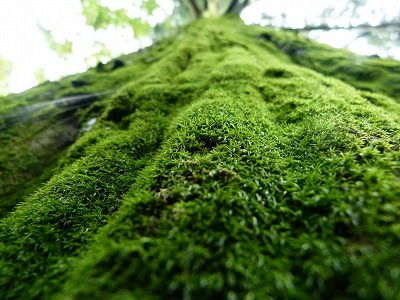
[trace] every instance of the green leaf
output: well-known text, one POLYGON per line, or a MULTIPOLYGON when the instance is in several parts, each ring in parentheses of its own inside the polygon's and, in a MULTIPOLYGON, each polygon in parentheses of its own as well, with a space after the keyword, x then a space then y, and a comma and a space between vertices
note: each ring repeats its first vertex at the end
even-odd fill
POLYGON ((37 82, 42 83, 46 81, 46 76, 44 68, 39 68, 39 69, 35 71, 34 76, 37 81, 37 82))
POLYGON ((130 25, 134 32, 134 33, 135 38, 148 35, 151 28, 151 26, 146 22, 140 19, 132 19, 130 25))
POLYGON ((157 0, 144 0, 142 4, 142 8, 146 10, 150 16, 151 14, 152 16, 153 11, 159 7, 159 6, 156 1, 157 0))
POLYGON ((41 24, 37 23, 38 28, 44 36, 47 42, 48 42, 49 48, 55 52, 61 57, 65 59, 68 55, 72 53, 72 46, 73 46, 72 42, 71 42, 67 40, 66 41, 62 43, 56 42, 52 34, 52 30, 47 29, 42 26, 41 24))

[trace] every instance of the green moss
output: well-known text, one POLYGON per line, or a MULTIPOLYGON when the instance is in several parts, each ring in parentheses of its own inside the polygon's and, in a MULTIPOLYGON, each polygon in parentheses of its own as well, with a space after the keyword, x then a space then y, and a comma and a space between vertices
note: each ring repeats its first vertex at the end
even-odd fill
MULTIPOLYGON (((3 149, 0 153, 0 217, 4 216, 51 177, 57 165, 57 160, 65 154, 66 150, 80 135, 79 131, 85 127, 85 123, 92 118, 97 118, 101 115, 114 91, 131 80, 137 80, 142 77, 142 70, 148 66, 144 53, 137 55, 129 55, 119 58, 126 66, 115 69, 113 61, 103 66, 103 70, 92 69, 84 73, 69 76, 57 82, 48 82, 20 94, 11 95, 1 99, 0 114, 0 139, 3 149), (70 98, 60 103, 62 97, 70 98), (80 95, 88 97, 80 101, 80 95)), ((152 55, 151 48, 146 50, 148 56, 152 55)))
POLYGON ((295 63, 317 71, 323 74, 335 77, 361 90, 366 91, 380 93, 392 97, 398 101, 400 96, 400 62, 388 59, 381 59, 374 57, 364 57, 342 49, 336 49, 332 47, 314 42, 296 33, 277 31, 265 28, 266 29, 258 29, 260 33, 260 38, 273 43, 279 49, 288 55, 291 59, 295 63))
MULTIPOLYGON (((81 76, 90 84, 79 87, 91 91, 94 82, 108 79, 110 83, 125 75, 125 83, 99 107, 81 111, 82 120, 97 113, 97 125, 78 139, 59 162, 56 175, 0 223, 0 281, 4 298, 86 299, 91 298, 124 299, 200 298, 261 299, 271 298, 310 299, 330 298, 395 299, 400 292, 399 239, 400 193, 399 104, 390 98, 370 92, 360 92, 346 84, 294 64, 261 34, 265 28, 244 26, 238 19, 228 17, 215 20, 199 20, 185 29, 175 38, 167 40, 132 59, 135 63, 114 70, 102 69, 100 75, 91 73, 81 76)), ((345 52, 331 50, 333 55, 344 56, 345 52)), ((281 39, 290 36, 276 33, 281 39)))

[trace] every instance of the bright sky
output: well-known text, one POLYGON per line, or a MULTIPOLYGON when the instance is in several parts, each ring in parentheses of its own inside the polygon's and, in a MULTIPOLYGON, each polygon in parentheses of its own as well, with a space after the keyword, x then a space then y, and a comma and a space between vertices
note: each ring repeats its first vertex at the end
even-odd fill
MULTIPOLYGON (((56 80, 62 76, 85 71, 87 67, 87 62, 94 64, 89 58, 96 48, 93 44, 95 40, 107 43, 112 53, 116 56, 138 50, 142 46, 149 45, 150 39, 134 40, 132 30, 116 30, 95 32, 86 26, 84 17, 80 15, 81 9, 80 0, 0 0, 0 55, 13 63, 14 70, 10 78, 11 92, 20 92, 37 84, 34 74, 40 69, 44 70, 45 77, 51 80, 56 80), (61 59, 48 48, 48 44, 36 25, 38 21, 46 28, 53 29, 54 36, 61 41, 66 38, 74 41, 74 55, 67 61, 61 59)), ((246 23, 261 23, 261 11, 268 11, 269 15, 280 15, 285 11, 291 27, 302 27, 305 17, 309 20, 317 17, 328 2, 335 1, 338 5, 345 0, 286 0, 274 1, 258 1, 241 15, 246 23)), ((338 47, 343 47, 355 39, 354 34, 343 31, 336 31, 329 34, 316 33, 312 36, 320 41, 338 47)), ((379 7, 385 5, 387 15, 400 13, 400 1, 386 0, 368 0, 368 5, 379 7)), ((376 52, 360 39, 351 44, 350 50, 368 55, 376 52)), ((379 21, 379 15, 372 15, 365 12, 365 20, 357 20, 360 23, 379 21)), ((111 5, 129 5, 132 0, 103 0, 111 5)), ((164 16, 159 11, 157 17, 149 21, 154 24, 164 16)), ((400 59, 400 49, 391 54, 400 59)), ((281 21, 278 16, 274 21, 278 26, 281 21)), ((171 2, 164 0, 159 2, 165 5, 171 2)), ((170 11, 171 7, 166 5, 166 9, 170 11)), ((135 15, 134 10, 130 14, 135 15)))
POLYGON ((84 20, 75 14, 80 10, 79 1, 72 0, 68 1, 46 0, 24 0, 4 1, 0 1, 0 52, 3 57, 13 62, 14 68, 14 72, 11 74, 10 83, 12 91, 18 92, 36 84, 34 74, 38 69, 43 68, 48 79, 56 79, 62 74, 84 71, 85 67, 77 62, 66 62, 59 59, 57 55, 48 49, 48 45, 42 34, 37 28, 36 24, 38 19, 44 22, 43 26, 48 22, 54 22, 63 23, 65 32, 76 30, 84 24, 84 20))
POLYGON ((72 74, 85 71, 87 67, 87 61, 92 65, 96 62, 89 59, 92 53, 96 51, 95 41, 107 42, 114 55, 136 51, 142 46, 149 45, 150 40, 144 40, 140 43, 132 38, 133 34, 131 30, 113 30, 96 32, 85 25, 85 18, 80 15, 81 7, 79 0, 18 0, 10 1, 0 0, 0 54, 5 58, 13 62, 14 70, 9 79, 12 92, 19 92, 37 84, 34 73, 43 68, 46 77, 50 80, 55 80, 66 74, 72 74), (51 28, 58 41, 62 42, 66 38, 74 41, 73 55, 66 61, 49 49, 48 44, 43 35, 38 29, 36 25, 38 21, 46 28, 51 28))

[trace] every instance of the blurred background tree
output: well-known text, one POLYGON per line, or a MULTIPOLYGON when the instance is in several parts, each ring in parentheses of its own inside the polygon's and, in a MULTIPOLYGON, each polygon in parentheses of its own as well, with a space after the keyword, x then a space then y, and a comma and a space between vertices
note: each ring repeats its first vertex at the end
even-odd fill
MULTIPOLYGON (((68 61, 79 52, 86 52, 82 55, 86 68, 93 66, 100 62, 104 63, 117 56, 143 48, 174 33, 180 27, 197 18, 218 16, 229 13, 240 14, 246 24, 257 24, 295 31, 322 42, 356 51, 363 50, 362 54, 375 55, 400 59, 400 2, 389 0, 306 0, 301 1, 283 0, 278 2, 269 0, 110 0, 76 0, 80 8, 78 13, 85 23, 75 33, 67 32, 59 27, 38 18, 37 26, 51 49, 63 60, 68 61), (91 39, 91 50, 82 51, 82 43, 86 42, 91 39)), ((2 67, 0 93, 6 94, 7 81, 5 76, 11 68, 2 67)), ((50 73, 40 65, 33 76, 41 81, 50 73)), ((81 72, 83 68, 69 72, 81 72)), ((57 79, 51 76, 46 79, 57 79)), ((57 76, 68 75, 64 73, 57 76)))

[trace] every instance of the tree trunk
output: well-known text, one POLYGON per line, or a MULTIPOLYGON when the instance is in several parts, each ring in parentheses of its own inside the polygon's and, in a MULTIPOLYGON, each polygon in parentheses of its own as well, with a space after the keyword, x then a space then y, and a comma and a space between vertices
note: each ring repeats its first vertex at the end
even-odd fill
POLYGON ((256 26, 245 26, 236 16, 218 19, 198 20, 186 28, 175 38, 168 39, 142 53, 119 58, 118 69, 113 64, 65 79, 52 86, 55 95, 97 93, 115 89, 113 94, 74 115, 80 118, 77 124, 83 128, 87 121, 96 118, 96 124, 79 138, 59 162, 56 174, 12 213, 3 218, 0 229, 0 280, 3 299, 53 298, 57 294, 70 299, 149 299, 254 299, 279 298, 300 299, 342 298, 395 299, 400 293, 400 205, 399 104, 394 99, 372 92, 381 90, 391 96, 398 95, 400 64, 394 61, 360 57, 348 52, 322 46, 295 35, 256 26), (359 89, 321 73, 342 78, 359 89), (382 82, 392 82, 383 88, 382 82))

